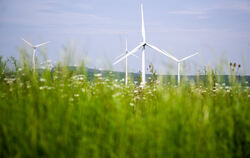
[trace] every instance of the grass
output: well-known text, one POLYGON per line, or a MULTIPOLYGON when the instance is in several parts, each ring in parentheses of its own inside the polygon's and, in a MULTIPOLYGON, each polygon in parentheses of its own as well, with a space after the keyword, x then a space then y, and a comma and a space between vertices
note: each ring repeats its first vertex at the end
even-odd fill
POLYGON ((250 97, 248 85, 244 82, 238 83, 234 76, 231 77, 229 85, 217 81, 214 73, 208 73, 205 79, 194 82, 183 80, 180 86, 176 86, 174 78, 163 85, 159 80, 151 81, 144 89, 131 82, 127 87, 117 79, 113 73, 109 73, 105 77, 100 74, 95 74, 94 80, 87 80, 85 67, 83 66, 71 72, 67 67, 58 65, 52 75, 48 69, 38 73, 28 68, 18 68, 13 74, 7 74, 4 70, 4 64, 0 64, 1 75, 0 80, 0 157, 214 157, 250 157, 250 97))

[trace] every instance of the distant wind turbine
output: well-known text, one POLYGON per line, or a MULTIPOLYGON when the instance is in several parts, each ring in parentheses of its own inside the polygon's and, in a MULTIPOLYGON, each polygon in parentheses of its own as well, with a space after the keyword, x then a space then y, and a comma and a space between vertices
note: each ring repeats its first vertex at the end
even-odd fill
MULTIPOLYGON (((128 62, 127 57, 125 58, 126 62, 125 68, 126 66, 125 71, 125 83, 127 86, 128 80, 128 62)), ((128 53, 127 40, 126 38, 126 46, 125 53, 123 53, 117 57, 116 56, 115 60, 127 54, 128 53)), ((138 58, 139 57, 133 54, 130 55, 134 56, 138 58)))
POLYGON ((142 81, 141 85, 144 86, 146 82, 145 65, 145 47, 147 46, 157 51, 158 52, 162 53, 164 55, 170 57, 168 56, 172 56, 171 55, 165 52, 154 46, 147 43, 146 42, 145 30, 144 21, 143 10, 143 6, 141 3, 141 8, 142 24, 142 37, 143 41, 136 47, 131 51, 127 53, 126 54, 126 55, 122 57, 112 64, 114 65, 125 59, 129 56, 136 52, 141 48, 142 48, 142 71, 141 69, 142 73, 141 75, 142 77, 142 81))
POLYGON ((178 70, 176 71, 178 71, 177 76, 178 74, 178 85, 180 82, 180 74, 181 62, 182 62, 200 53, 197 53, 199 52, 196 53, 191 55, 183 58, 181 59, 180 60, 175 57, 171 55, 169 57, 175 61, 176 61, 178 66, 178 70))
POLYGON ((20 38, 33 49, 33 68, 35 71, 36 65, 35 60, 36 54, 36 50, 37 48, 46 44, 50 42, 50 41, 36 45, 34 45, 27 41, 23 38, 20 38))

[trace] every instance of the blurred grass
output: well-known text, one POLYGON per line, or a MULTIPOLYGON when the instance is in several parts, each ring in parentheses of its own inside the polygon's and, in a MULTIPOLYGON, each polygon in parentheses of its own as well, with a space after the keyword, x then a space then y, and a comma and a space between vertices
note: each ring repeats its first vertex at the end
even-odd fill
POLYGON ((204 78, 193 82, 183 79, 180 86, 176 86, 175 77, 171 77, 166 84, 162 84, 157 81, 149 84, 143 89, 132 83, 126 86, 121 82, 116 80, 115 75, 111 73, 104 76, 100 73, 94 74, 94 80, 88 80, 84 65, 73 70, 59 63, 52 74, 50 70, 44 70, 39 72, 34 72, 27 66, 9 75, 4 72, 4 64, 1 58, 0 97, 0 157, 250 157, 250 98, 248 83, 237 82, 232 75, 228 86, 210 69, 204 78))

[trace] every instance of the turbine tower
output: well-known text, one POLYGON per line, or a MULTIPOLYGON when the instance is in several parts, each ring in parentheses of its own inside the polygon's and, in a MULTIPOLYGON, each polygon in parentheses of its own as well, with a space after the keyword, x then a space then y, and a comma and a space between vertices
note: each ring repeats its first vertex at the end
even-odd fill
POLYGON ((36 65, 35 60, 36 54, 36 50, 37 48, 46 44, 50 42, 50 41, 36 45, 34 45, 22 38, 23 41, 30 46, 33 50, 33 58, 32 56, 33 62, 33 68, 35 72, 36 65))
POLYGON ((141 85, 144 86, 146 82, 145 65, 145 50, 146 46, 147 46, 166 56, 170 57, 171 55, 154 46, 147 43, 146 40, 145 30, 144 21, 143 9, 143 5, 141 3, 141 10, 142 26, 142 42, 136 47, 131 51, 127 53, 122 57, 112 64, 114 65, 118 63, 124 59, 138 51, 141 47, 142 49, 142 69, 141 67, 142 75, 141 73, 142 80, 141 85))
MULTIPOLYGON (((129 84, 128 83, 128 61, 126 56, 125 61, 126 59, 125 70, 125 85, 129 84)), ((116 56, 115 60, 121 57, 122 56, 126 55, 128 53, 127 40, 126 38, 126 46, 125 53, 123 53, 117 57, 116 56)), ((134 56, 138 58, 139 57, 133 54, 131 55, 134 56)))
MULTIPOLYGON (((126 66, 125 70, 126 68, 125 73, 126 73, 125 76, 125 85, 127 85, 128 81, 128 69, 127 56, 126 58, 126 63, 125 68, 126 66)), ((125 49, 126 53, 125 51, 126 55, 128 53, 127 42, 127 38, 126 41, 126 51, 125 49)))

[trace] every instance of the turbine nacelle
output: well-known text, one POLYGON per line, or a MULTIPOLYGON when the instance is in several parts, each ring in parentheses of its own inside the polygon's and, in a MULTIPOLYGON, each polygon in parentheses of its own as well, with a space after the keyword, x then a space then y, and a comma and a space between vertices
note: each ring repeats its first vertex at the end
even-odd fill
POLYGON ((47 44, 51 42, 49 41, 45 42, 40 44, 34 45, 23 38, 21 38, 22 40, 32 48, 35 49, 39 47, 47 44))

